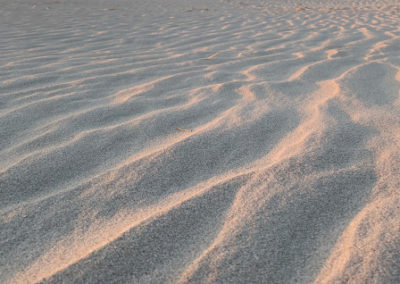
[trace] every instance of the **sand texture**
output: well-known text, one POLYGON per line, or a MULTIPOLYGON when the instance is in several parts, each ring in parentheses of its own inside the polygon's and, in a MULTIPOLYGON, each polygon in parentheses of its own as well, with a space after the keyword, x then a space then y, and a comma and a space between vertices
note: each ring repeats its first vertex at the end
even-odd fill
POLYGON ((379 283, 400 283, 400 0, 230 0, 87 0, 0 1, 0 283, 379 283))

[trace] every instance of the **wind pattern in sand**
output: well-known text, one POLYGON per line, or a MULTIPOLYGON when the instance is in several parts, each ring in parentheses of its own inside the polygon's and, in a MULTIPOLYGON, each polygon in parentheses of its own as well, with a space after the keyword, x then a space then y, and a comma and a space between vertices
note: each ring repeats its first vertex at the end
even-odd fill
POLYGON ((400 1, 299 1, 160 1, 1 1, 0 37, 0 283, 211 283, 395 283, 400 277, 400 1))

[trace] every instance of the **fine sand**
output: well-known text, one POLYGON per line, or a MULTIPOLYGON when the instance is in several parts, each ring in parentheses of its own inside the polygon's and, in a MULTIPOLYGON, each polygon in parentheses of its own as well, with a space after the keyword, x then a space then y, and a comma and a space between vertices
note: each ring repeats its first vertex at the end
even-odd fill
POLYGON ((100 0, 0 0, 0 283, 388 283, 400 283, 400 0, 395 0, 120 0, 112 1, 100 0))

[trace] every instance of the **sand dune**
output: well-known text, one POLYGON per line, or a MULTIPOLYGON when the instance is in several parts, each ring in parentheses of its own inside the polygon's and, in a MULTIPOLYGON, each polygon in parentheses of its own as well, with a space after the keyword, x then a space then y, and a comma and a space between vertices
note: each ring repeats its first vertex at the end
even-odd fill
POLYGON ((283 0, 202 1, 168 0, 68 1, 64 0, 0 1, 0 283, 400 283, 400 1, 358 0, 283 0))

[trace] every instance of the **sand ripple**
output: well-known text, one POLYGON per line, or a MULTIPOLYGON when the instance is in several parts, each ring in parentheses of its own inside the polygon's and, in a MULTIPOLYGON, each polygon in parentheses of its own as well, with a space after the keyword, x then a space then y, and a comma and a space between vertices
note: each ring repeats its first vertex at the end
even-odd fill
POLYGON ((239 283, 395 283, 400 281, 400 177, 400 3, 396 1, 343 0, 267 1, 159 1, 90 1, 82 3, 39 0, 34 4, 21 1, 1 1, 0 58, 0 283, 13 283, 239 283))

